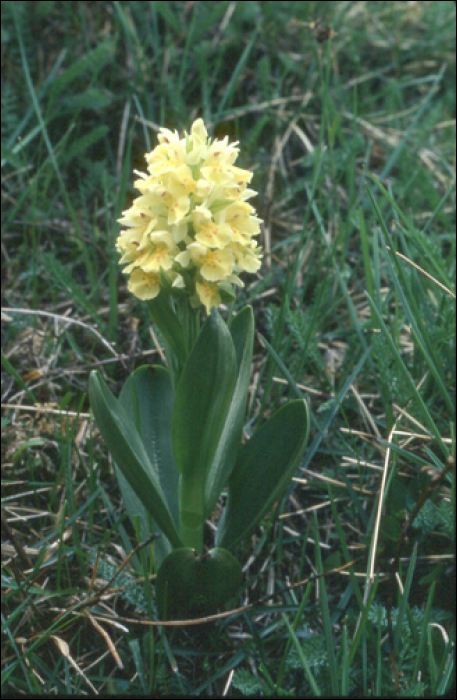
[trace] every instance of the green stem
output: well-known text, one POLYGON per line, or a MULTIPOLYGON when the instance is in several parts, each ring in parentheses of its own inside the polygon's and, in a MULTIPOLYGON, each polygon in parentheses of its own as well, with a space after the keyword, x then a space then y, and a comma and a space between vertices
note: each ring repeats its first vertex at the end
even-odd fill
POLYGON ((176 310, 184 331, 186 342, 187 353, 189 354, 197 338, 200 328, 200 318, 201 314, 199 308, 195 309, 190 305, 188 298, 176 299, 176 310))
POLYGON ((201 484, 192 479, 185 479, 181 473, 179 480, 179 505, 180 515, 179 534, 182 541, 185 546, 195 548, 198 554, 203 554, 203 532, 204 526, 203 489, 201 484))
POLYGON ((190 528, 186 527, 185 523, 181 522, 180 524, 179 533, 181 539, 185 547, 190 547, 196 550, 200 556, 203 552, 203 531, 204 527, 203 524, 196 528, 190 528))

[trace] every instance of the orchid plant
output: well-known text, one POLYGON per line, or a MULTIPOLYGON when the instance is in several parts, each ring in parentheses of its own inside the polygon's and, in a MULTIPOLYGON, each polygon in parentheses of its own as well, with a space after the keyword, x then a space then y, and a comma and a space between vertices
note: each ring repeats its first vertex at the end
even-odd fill
POLYGON ((167 366, 141 366, 132 373, 116 399, 97 370, 90 373, 89 394, 96 423, 111 454, 126 508, 141 538, 158 532, 153 549, 158 608, 162 619, 199 616, 213 613, 236 593, 242 581, 242 566, 232 553, 239 542, 248 537, 283 493, 303 453, 308 435, 307 403, 297 399, 284 405, 242 445, 242 439, 253 351, 254 321, 252 306, 245 307, 225 323, 216 307, 235 300, 235 286, 244 286, 239 274, 259 270, 262 254, 255 240, 261 222, 248 200, 257 193, 248 187, 253 174, 234 165, 239 149, 226 138, 210 140, 202 118, 197 120, 183 138, 166 128, 161 129, 156 148, 146 156, 148 173, 137 172, 136 188, 141 192, 119 221, 124 228, 116 241, 131 292, 147 304, 153 324, 159 329, 164 342, 167 366), (214 548, 205 550, 204 526, 225 489, 226 504, 217 528, 214 548))

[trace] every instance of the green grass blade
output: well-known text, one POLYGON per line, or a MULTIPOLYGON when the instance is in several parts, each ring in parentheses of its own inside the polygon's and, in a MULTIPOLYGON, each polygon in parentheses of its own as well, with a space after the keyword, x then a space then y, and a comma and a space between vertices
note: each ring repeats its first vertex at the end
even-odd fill
MULTIPOLYGON (((434 273, 448 289, 455 288, 455 282, 452 283, 451 278, 446 274, 436 258, 431 244, 428 244, 427 239, 423 236, 419 236, 417 230, 389 192, 385 188, 381 183, 372 173, 368 172, 369 176, 396 211, 412 236, 414 240, 422 252, 422 257, 427 263, 432 265, 434 273)), ((455 181, 447 191, 445 196, 446 200, 455 189, 455 181)), ((427 226, 423 231, 426 232, 427 226)))
POLYGON ((368 615, 376 593, 377 587, 380 579, 376 576, 371 589, 369 592, 368 597, 355 634, 352 643, 348 662, 350 667, 352 664, 360 642, 366 630, 368 615))
POLYGON ((22 60, 23 68, 27 86, 29 90, 41 131, 48 151, 49 157, 55 171, 61 192, 63 198, 69 215, 77 231, 80 232, 80 228, 79 221, 70 200, 65 183, 56 158, 53 146, 52 146, 33 83, 22 38, 22 34, 17 13, 16 3, 12 3, 11 7, 13 12, 18 42, 22 60))
MULTIPOLYGON (((324 634, 330 673, 331 685, 332 694, 336 696, 340 694, 336 656, 335 642, 333 637, 332 626, 330 617, 329 604, 325 583, 325 577, 321 575, 319 582, 319 600, 321 613, 323 618, 324 634)), ((324 573, 321 554, 319 544, 319 536, 316 511, 313 512, 314 522, 314 541, 315 563, 318 574, 324 573)))
POLYGON ((398 653, 400 641, 403 633, 404 636, 403 624, 403 620, 408 602, 409 593, 411 586, 416 562, 418 542, 415 542, 409 565, 403 592, 402 593, 394 634, 394 644, 395 652, 398 653))
MULTIPOLYGON (((347 547, 346 538, 344 531, 341 524, 341 520, 336 507, 331 487, 328 484, 329 497, 330 499, 332 512, 335 520, 335 524, 338 536, 339 543, 342 549, 346 563, 352 560, 354 557, 350 555, 349 551, 347 547)), ((363 599, 357 579, 351 567, 349 570, 350 579, 353 589, 360 611, 363 611, 363 599)))
POLYGON ((319 697, 321 696, 321 692, 313 675, 296 634, 284 612, 281 616, 290 636, 291 641, 294 645, 303 668, 303 670, 308 681, 315 696, 319 697))
POLYGON ((257 39, 258 34, 258 30, 253 32, 251 39, 243 51, 226 87, 223 95, 218 106, 218 109, 213 120, 216 125, 220 120, 226 105, 230 103, 240 77, 241 73, 246 65, 250 54, 257 39))
POLYGON ((418 679, 419 670, 422 664, 422 660, 426 644, 428 627, 430 614, 434 598, 436 583, 437 582, 433 581, 428 595, 423 618, 419 643, 415 659, 415 662, 412 676, 413 680, 418 679))
POLYGON ((434 97, 446 69, 444 64, 433 80, 432 85, 422 104, 417 111, 408 128, 406 133, 398 144, 394 151, 385 165, 380 177, 381 180, 385 180, 388 175, 399 159, 411 135, 416 128, 432 101, 434 97))
POLYGON ((370 254, 368 237, 365 218, 363 210, 359 209, 359 224, 364 268, 366 284, 368 292, 372 298, 375 298, 375 289, 373 277, 373 267, 370 254))
POLYGON ((447 403, 449 411, 454 412, 454 406, 440 372, 440 361, 436 356, 433 348, 427 340, 427 329, 425 329, 421 320, 421 313, 417 305, 413 294, 409 293, 407 298, 408 285, 404 276, 403 268, 400 261, 396 258, 393 242, 379 208, 368 188, 368 193, 382 227, 384 233, 389 243, 391 256, 393 256, 398 274, 395 273, 394 266, 391 261, 390 256, 387 256, 387 261, 391 271, 391 277, 401 301, 418 347, 423 355, 428 367, 433 375, 439 389, 444 400, 447 403))
MULTIPOLYGON (((293 622, 292 629, 296 633, 305 609, 312 591, 312 583, 309 582, 304 593, 293 622)), ((286 663, 290 648, 293 643, 292 636, 289 636, 284 653, 281 660, 277 677, 277 687, 281 688, 282 686, 286 663)))
POLYGON ((349 674, 350 668, 349 664, 348 641, 348 635, 347 626, 343 625, 342 641, 341 662, 341 696, 346 697, 349 691, 349 674))
POLYGON ((410 388, 411 392, 421 411, 423 418, 429 429, 435 437, 439 445, 445 456, 447 456, 449 451, 445 443, 443 442, 441 432, 437 427, 431 415, 429 410, 408 371, 404 362, 384 322, 380 313, 371 297, 367 294, 371 310, 388 345, 399 369, 410 388))

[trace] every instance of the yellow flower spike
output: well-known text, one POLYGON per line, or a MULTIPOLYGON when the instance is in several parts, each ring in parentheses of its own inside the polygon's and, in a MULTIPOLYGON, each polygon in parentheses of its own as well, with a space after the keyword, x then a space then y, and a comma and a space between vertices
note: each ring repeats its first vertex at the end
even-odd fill
POLYGON ((261 251, 252 238, 260 232, 261 220, 256 216, 254 207, 246 201, 255 195, 255 191, 247 187, 253 174, 234 165, 239 152, 238 143, 229 143, 227 136, 221 140, 210 140, 203 119, 197 119, 181 139, 178 132, 163 128, 158 135, 158 145, 146 155, 147 173, 134 171, 138 178, 133 185, 141 193, 118 221, 124 228, 119 235, 115 246, 121 255, 120 264, 125 265, 124 273, 129 275, 128 288, 139 299, 153 299, 160 293, 165 271, 172 284, 164 287, 163 294, 186 295, 192 306, 203 305, 208 312, 221 303, 221 291, 224 284, 243 285, 237 274, 243 271, 256 272, 261 264, 261 251))

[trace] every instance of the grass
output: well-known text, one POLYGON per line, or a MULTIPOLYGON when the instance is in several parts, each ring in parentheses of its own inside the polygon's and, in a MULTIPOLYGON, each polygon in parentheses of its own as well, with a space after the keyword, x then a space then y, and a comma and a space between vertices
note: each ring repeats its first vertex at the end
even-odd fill
POLYGON ((204 2, 2 3, 2 694, 112 693, 245 696, 314 695, 431 696, 450 693, 455 682, 455 2, 204 2), (158 625, 153 582, 122 506, 112 467, 92 420, 86 391, 90 368, 100 367, 116 396, 129 373, 144 362, 161 362, 160 345, 150 332, 144 307, 128 294, 114 247, 118 217, 132 199, 132 169, 144 167, 143 154, 154 146, 159 125, 184 130, 200 115, 215 134, 241 140, 240 166, 253 169, 257 209, 263 220, 264 266, 236 300, 254 305, 257 334, 246 429, 248 433, 288 397, 305 396, 311 410, 312 432, 309 447, 284 500, 237 555, 246 567, 243 588, 230 609, 199 625, 158 625))

